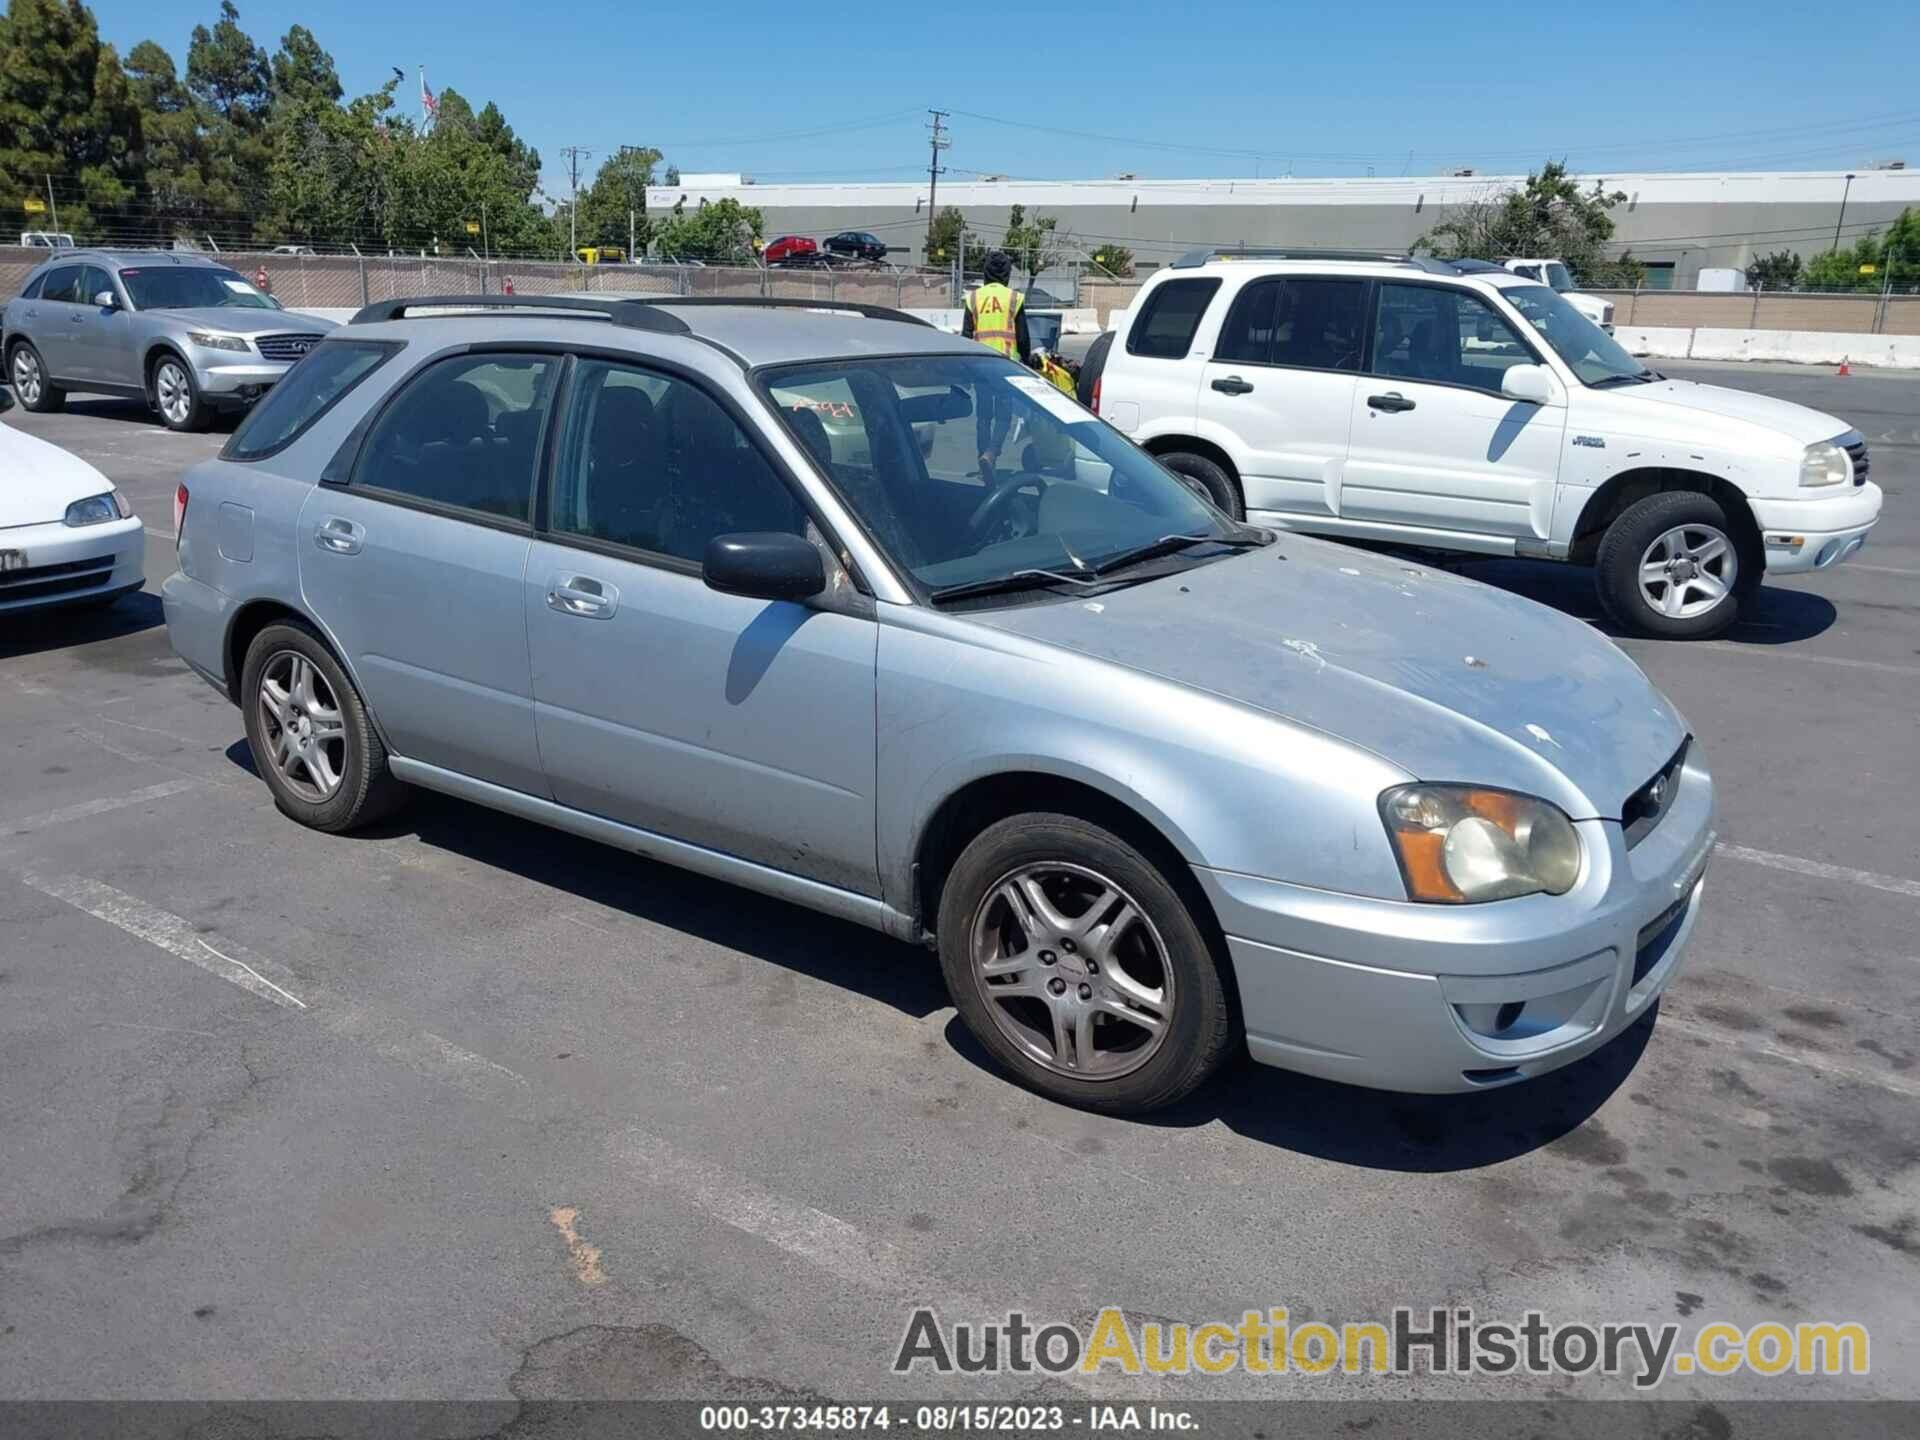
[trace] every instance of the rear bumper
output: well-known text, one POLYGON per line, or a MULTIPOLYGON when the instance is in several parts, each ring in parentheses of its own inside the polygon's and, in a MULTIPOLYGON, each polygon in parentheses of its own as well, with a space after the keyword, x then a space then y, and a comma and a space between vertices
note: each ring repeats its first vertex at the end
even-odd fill
POLYGON ((1694 746, 1667 815, 1630 851, 1616 821, 1580 822, 1589 857, 1586 873, 1570 894, 1458 907, 1426 906, 1332 893, 1197 868, 1228 937, 1251 1055, 1263 1063, 1374 1088, 1427 1093, 1457 1092, 1515 1083, 1564 1066, 1603 1046, 1642 1017, 1677 974, 1699 910, 1704 870, 1714 840, 1712 784, 1694 746))
POLYGON ((1748 502, 1764 538, 1766 570, 1778 574, 1802 573, 1830 568, 1857 552, 1880 516, 1883 496, 1880 486, 1870 481, 1863 485, 1846 487, 1843 493, 1801 500, 1752 500, 1748 502))
POLYGON ((137 516, 94 526, 70 527, 58 522, 0 530, 0 613, 55 606, 139 588, 144 579, 144 529, 137 516))
POLYGON ((161 596, 170 644, 178 656, 219 691, 231 698, 225 660, 226 639, 236 606, 219 591, 177 570, 162 583, 161 596))

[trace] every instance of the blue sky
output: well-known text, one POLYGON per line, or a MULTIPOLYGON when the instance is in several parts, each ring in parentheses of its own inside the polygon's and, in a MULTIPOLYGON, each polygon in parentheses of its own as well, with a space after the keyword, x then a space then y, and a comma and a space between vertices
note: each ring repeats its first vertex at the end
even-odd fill
MULTIPOLYGON (((426 65, 433 88, 456 87, 477 106, 491 98, 542 155, 550 190, 565 194, 562 146, 589 146, 593 168, 621 143, 655 145, 684 170, 744 171, 764 180, 907 180, 926 174, 926 106, 953 110, 949 171, 1076 179, 1132 171, 1146 177, 1402 174, 1470 165, 1484 172, 1523 170, 1548 155, 1567 155, 1578 170, 1854 168, 1897 155, 1920 167, 1920 6, 1900 2, 1844 12, 1798 4, 1687 0, 1599 7, 1455 5, 1146 4, 1117 0, 1087 6, 881 5, 866 10, 841 4, 532 5, 525 0, 419 0, 406 4, 240 2, 242 25, 270 51, 290 24, 305 23, 334 56, 350 95, 376 87, 398 66, 426 65)), ((123 50, 153 37, 183 61, 192 26, 215 20, 218 0, 185 4, 106 0, 94 5, 105 35, 123 50)))

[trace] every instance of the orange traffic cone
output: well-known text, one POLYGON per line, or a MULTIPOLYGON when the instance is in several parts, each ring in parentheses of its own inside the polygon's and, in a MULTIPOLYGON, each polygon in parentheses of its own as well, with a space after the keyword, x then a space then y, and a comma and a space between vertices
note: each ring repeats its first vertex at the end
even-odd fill
POLYGON ((1835 375, 1842 377, 1851 376, 1851 371, 1848 361, 1849 357, 1844 356, 1835 375))

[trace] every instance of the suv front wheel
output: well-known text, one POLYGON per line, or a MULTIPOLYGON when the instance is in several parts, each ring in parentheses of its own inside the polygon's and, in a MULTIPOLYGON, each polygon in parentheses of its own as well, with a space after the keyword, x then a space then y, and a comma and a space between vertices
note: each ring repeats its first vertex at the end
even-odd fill
POLYGON ((178 432, 195 432, 204 428, 209 418, 209 410, 202 397, 189 367, 177 357, 168 354, 160 357, 153 366, 151 388, 155 407, 168 428, 178 432))
POLYGON ((1704 639, 1720 634, 1735 622, 1741 604, 1760 582, 1759 565, 1743 553, 1737 531, 1716 499, 1702 493, 1673 491, 1648 496, 1629 507, 1614 520, 1602 538, 1596 561, 1597 588, 1604 608, 1620 627, 1655 638, 1704 639))

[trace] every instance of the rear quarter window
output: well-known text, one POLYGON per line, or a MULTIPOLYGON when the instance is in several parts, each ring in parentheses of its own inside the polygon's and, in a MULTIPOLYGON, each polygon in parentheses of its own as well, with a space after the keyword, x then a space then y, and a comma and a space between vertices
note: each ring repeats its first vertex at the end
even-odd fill
POLYGON ((1128 353, 1147 358, 1182 359, 1187 355, 1200 322, 1220 285, 1219 278, 1169 280, 1153 290, 1130 326, 1127 344, 1128 353))
POLYGON ((364 341, 325 341, 294 365, 244 419, 222 452, 223 458, 242 462, 263 459, 282 451, 401 348, 397 343, 364 341))

